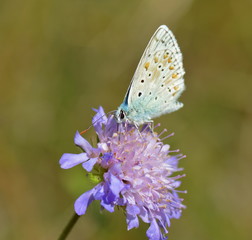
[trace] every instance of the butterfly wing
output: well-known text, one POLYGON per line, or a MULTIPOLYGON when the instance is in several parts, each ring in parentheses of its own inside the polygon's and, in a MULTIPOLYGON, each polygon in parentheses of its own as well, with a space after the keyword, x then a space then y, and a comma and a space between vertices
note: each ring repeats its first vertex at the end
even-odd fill
POLYGON ((152 37, 145 50, 134 75, 129 88, 125 97, 124 103, 128 105, 128 119, 133 122, 141 124, 161 115, 178 110, 184 105, 177 100, 185 88, 183 76, 185 72, 184 72, 182 60, 182 55, 176 40, 171 31, 165 25, 161 25, 157 30, 152 37))

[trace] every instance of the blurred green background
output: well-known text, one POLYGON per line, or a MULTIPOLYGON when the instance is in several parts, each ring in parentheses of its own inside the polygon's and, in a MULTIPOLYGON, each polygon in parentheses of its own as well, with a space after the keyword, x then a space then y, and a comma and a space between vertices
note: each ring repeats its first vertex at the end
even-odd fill
MULTIPOLYGON (((80 152, 73 144, 73 137, 76 130, 86 129, 90 124, 93 113, 92 108, 101 105, 108 111, 115 110, 123 98, 141 55, 151 36, 159 25, 166 24, 174 32, 183 53, 186 73, 185 77, 187 89, 181 98, 185 105, 183 109, 155 120, 162 123, 162 128, 168 128, 170 132, 176 132, 175 136, 166 140, 173 149, 179 148, 188 157, 180 161, 180 166, 185 168, 186 177, 181 187, 189 192, 184 196, 187 207, 180 220, 173 220, 169 233, 169 239, 203 240, 223 240, 252 239, 252 145, 252 93, 252 2, 248 0, 208 0, 149 0, 135 1, 95 0, 91 1, 83 0, 64 1, 52 0, 1 0, 0 5, 0 110, 0 239, 27 240, 56 239, 73 213, 73 203, 80 194, 92 187, 80 166, 67 170, 60 169, 58 161, 64 152, 80 152)), ((86 215, 80 218, 68 239, 93 240, 146 239, 145 232, 148 226, 142 223, 140 229, 126 230, 125 216, 120 211, 99 213, 99 204, 92 204, 88 210, 86 215)), ((89 140, 94 134, 92 129, 84 136, 89 140)))

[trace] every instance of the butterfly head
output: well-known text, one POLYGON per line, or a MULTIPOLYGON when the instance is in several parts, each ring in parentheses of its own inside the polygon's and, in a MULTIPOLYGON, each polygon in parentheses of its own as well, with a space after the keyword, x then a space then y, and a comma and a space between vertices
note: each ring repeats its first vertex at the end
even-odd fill
POLYGON ((130 123, 131 121, 132 123, 130 116, 131 116, 131 112, 132 112, 130 108, 129 107, 128 103, 125 103, 125 100, 118 108, 115 114, 116 121, 119 123, 126 122, 130 123))
POLYGON ((121 108, 119 107, 115 114, 115 117, 118 123, 125 122, 127 118, 126 112, 121 108))

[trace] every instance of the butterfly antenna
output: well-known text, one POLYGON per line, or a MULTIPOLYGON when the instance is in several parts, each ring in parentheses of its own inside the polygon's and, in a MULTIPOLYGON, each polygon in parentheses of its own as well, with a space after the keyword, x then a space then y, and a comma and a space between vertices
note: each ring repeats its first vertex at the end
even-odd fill
POLYGON ((107 113, 106 113, 97 119, 91 124, 93 125, 91 125, 86 129, 79 133, 81 134, 81 135, 85 133, 92 127, 93 127, 96 122, 105 116, 106 116, 111 113, 116 112, 116 110, 112 110, 114 111, 111 111, 107 113))

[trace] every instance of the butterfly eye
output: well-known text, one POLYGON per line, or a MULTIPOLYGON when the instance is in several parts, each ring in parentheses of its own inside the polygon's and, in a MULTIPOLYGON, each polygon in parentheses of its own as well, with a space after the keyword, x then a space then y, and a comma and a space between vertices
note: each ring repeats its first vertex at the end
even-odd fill
POLYGON ((123 111, 121 109, 120 114, 119 116, 122 121, 125 117, 125 115, 123 111))

